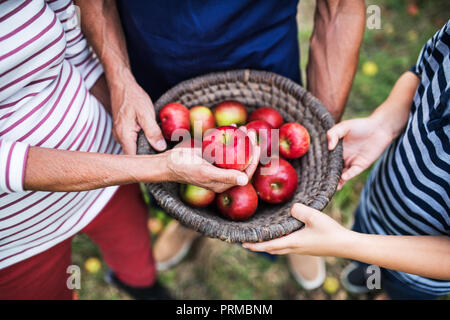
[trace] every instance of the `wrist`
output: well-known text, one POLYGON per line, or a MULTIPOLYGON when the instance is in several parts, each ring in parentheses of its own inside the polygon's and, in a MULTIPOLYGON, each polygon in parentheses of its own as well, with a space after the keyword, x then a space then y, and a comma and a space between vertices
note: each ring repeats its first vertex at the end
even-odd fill
POLYGON ((108 86, 111 92, 114 92, 126 90, 127 86, 131 83, 137 83, 131 71, 130 66, 122 62, 117 64, 111 64, 107 67, 104 68, 105 72, 105 76, 107 81, 108 86))
POLYGON ((398 102, 388 99, 381 105, 368 117, 375 121, 377 125, 381 128, 393 139, 400 135, 404 128, 407 122, 408 116, 398 112, 398 102))
POLYGON ((400 131, 394 117, 393 117, 384 111, 389 108, 384 105, 382 105, 374 111, 368 118, 374 123, 374 128, 381 130, 389 137, 391 141, 397 137, 400 131))
POLYGON ((169 159, 168 152, 163 152, 165 153, 142 156, 144 155, 136 156, 138 162, 135 167, 138 172, 140 176, 138 181, 149 183, 153 183, 168 182, 173 181, 173 179, 170 168, 168 164, 169 159))
POLYGON ((114 73, 109 72, 105 72, 106 80, 110 95, 111 109, 114 118, 120 110, 127 98, 127 91, 133 86, 137 84, 130 70, 125 67, 118 67, 114 73))

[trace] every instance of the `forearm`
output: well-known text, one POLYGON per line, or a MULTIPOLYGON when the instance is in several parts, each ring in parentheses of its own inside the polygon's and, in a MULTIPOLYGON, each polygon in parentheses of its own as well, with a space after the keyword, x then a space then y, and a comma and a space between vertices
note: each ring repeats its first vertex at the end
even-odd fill
POLYGON ((79 0, 75 1, 80 8, 81 16, 82 29, 86 37, 97 54, 105 70, 106 80, 110 90, 115 90, 124 83, 122 80, 128 78, 133 78, 131 73, 129 59, 127 51, 125 39, 115 1, 113 0, 79 0))
POLYGON ((393 137, 397 137, 403 130, 407 122, 413 101, 414 96, 420 81, 418 77, 413 73, 408 71, 401 76, 396 82, 387 99, 372 113, 371 118, 375 119, 387 129, 393 137))
POLYGON ((358 233, 351 231, 347 231, 341 242, 337 241, 336 246, 331 253, 332 255, 355 260, 382 267, 399 271, 437 279, 450 280, 450 238, 445 236, 395 236, 373 235, 358 233))
POLYGON ((310 42, 309 61, 307 69, 307 89, 323 102, 336 120, 340 119, 344 109, 357 67, 359 51, 364 31, 365 17, 365 6, 364 1, 332 1, 318 0, 316 6, 314 31, 310 42))
POLYGON ((37 147, 30 147, 26 164, 24 189, 28 190, 51 191, 81 191, 117 185, 141 182, 158 182, 170 180, 169 173, 166 164, 165 154, 146 156, 136 156, 116 155, 82 152, 60 150, 37 147))

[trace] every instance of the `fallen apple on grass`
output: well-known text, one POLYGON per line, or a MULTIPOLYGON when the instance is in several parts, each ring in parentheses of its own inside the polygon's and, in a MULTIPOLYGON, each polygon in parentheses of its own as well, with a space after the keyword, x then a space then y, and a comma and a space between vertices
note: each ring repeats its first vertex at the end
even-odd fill
POLYGON ((278 129, 283 123, 283 119, 280 113, 276 110, 272 108, 268 107, 260 107, 252 112, 249 117, 249 121, 261 120, 265 121, 271 125, 273 129, 278 129))
POLYGON ((245 106, 241 103, 233 100, 228 100, 230 101, 225 101, 221 103, 215 107, 213 112, 215 120, 218 126, 226 126, 234 124, 238 126, 245 125, 247 118, 247 111, 245 106))
POLYGON ((214 201, 215 197, 215 192, 204 188, 189 184, 180 184, 180 194, 183 201, 188 204, 194 207, 201 208, 206 207, 214 201))
POLYGON ((232 220, 245 220, 251 217, 256 211, 258 204, 258 197, 256 192, 254 188, 251 184, 248 184, 244 186, 236 186, 229 189, 224 192, 217 195, 216 202, 218 208, 221 213, 226 217, 232 220))
POLYGON ((100 271, 102 264, 100 260, 96 257, 89 257, 85 262, 84 268, 90 273, 96 273, 99 271, 100 271))
POLYGON ((150 232, 155 235, 159 234, 162 230, 164 226, 163 225, 162 221, 159 219, 153 217, 148 219, 147 225, 150 232))
POLYGON ((249 136, 244 131, 233 126, 223 126, 215 129, 208 130, 203 138, 202 147, 203 158, 212 163, 219 168, 243 171, 247 168, 251 161, 253 150, 253 146, 249 136))
POLYGON ((297 188, 298 182, 298 176, 296 171, 292 165, 287 161, 281 158, 276 158, 266 164, 263 164, 258 167, 253 177, 252 182, 260 199, 269 203, 276 204, 285 202, 292 198, 297 188))
POLYGON ((279 152, 282 157, 289 159, 293 159, 298 158, 306 154, 309 148, 310 144, 310 137, 308 132, 305 127, 297 123, 291 122, 293 123, 287 123, 281 126, 279 133, 279 152))
POLYGON ((190 128, 190 117, 189 110, 184 105, 177 103, 169 103, 162 108, 159 112, 159 117, 161 121, 161 128, 164 136, 166 140, 174 142, 178 142, 181 138, 180 136, 176 137, 174 134, 175 130, 181 129, 186 130, 189 132, 190 128))

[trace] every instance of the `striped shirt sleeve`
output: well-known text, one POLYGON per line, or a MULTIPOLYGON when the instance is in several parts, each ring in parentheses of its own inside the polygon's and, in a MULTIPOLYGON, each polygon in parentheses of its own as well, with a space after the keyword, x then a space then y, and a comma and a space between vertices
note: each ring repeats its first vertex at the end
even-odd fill
POLYGON ((9 141, 0 139, 0 191, 8 193, 23 192, 24 190, 25 169, 28 153, 29 145, 26 143, 13 141, 9 141))
POLYGON ((88 43, 84 35, 81 30, 80 23, 79 11, 78 7, 74 5, 72 0, 60 0, 56 1, 48 2, 48 4, 55 13, 62 24, 65 31, 67 44, 65 56, 66 60, 74 66, 81 74, 85 82, 86 87, 89 89, 94 85, 97 80, 103 73, 103 69, 100 62, 92 48, 88 43))

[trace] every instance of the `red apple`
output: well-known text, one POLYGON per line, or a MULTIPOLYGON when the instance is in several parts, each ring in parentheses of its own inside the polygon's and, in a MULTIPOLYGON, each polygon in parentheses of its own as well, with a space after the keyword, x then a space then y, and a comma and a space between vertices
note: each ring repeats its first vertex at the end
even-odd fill
POLYGON ((245 126, 249 130, 255 130, 257 134, 257 139, 259 147, 260 145, 261 151, 261 155, 268 156, 272 155, 271 154, 271 131, 272 127, 270 124, 263 120, 255 120, 250 122, 245 126))
POLYGON ((209 130, 205 134, 202 145, 203 158, 212 163, 218 167, 226 169, 233 169, 241 171, 245 170, 248 166, 251 160, 253 148, 251 141, 247 133, 233 126, 224 126, 209 130))
POLYGON ((280 155, 288 159, 298 158, 302 156, 308 151, 310 143, 310 137, 308 132, 305 127, 297 123, 286 123, 280 128, 279 135, 279 149, 280 155))
POLYGON ((283 119, 280 113, 276 110, 272 108, 268 107, 262 107, 255 110, 250 114, 249 121, 259 120, 263 120, 270 124, 274 129, 278 129, 283 123, 283 119))
POLYGON ((204 188, 189 184, 180 184, 180 192, 182 200, 189 205, 195 207, 199 208, 206 207, 214 201, 215 197, 215 193, 212 191, 204 188))
POLYGON ((212 111, 208 108, 204 106, 199 105, 193 107, 189 109, 190 117, 190 126, 193 133, 195 134, 194 130, 196 129, 194 125, 198 124, 200 128, 199 132, 203 136, 204 132, 209 129, 214 128, 216 125, 214 117, 212 111))
POLYGON ((419 9, 417 5, 418 4, 413 3, 409 3, 407 7, 408 14, 412 16, 415 16, 419 14, 419 9))
POLYGON ((287 161, 280 158, 276 158, 267 164, 261 165, 258 167, 253 177, 252 182, 260 199, 266 202, 276 204, 285 202, 292 198, 297 188, 298 180, 298 176, 296 171, 292 165, 287 161))
POLYGON ((167 140, 172 141, 179 141, 179 137, 172 136, 175 130, 179 129, 183 129, 189 132, 190 128, 189 117, 189 111, 184 105, 177 103, 169 103, 162 108, 159 112, 159 117, 161 121, 161 128, 164 136, 167 140))
POLYGON ((222 193, 218 194, 216 201, 217 206, 220 212, 226 217, 233 220, 245 220, 251 217, 255 212, 257 208, 258 204, 258 197, 256 192, 254 188, 251 184, 248 184, 244 186, 237 186, 233 187, 222 193))
POLYGON ((229 100, 231 101, 225 101, 221 103, 214 108, 214 115, 216 122, 218 126, 226 126, 234 124, 238 126, 246 124, 247 118, 247 111, 244 105, 237 101, 229 100))

